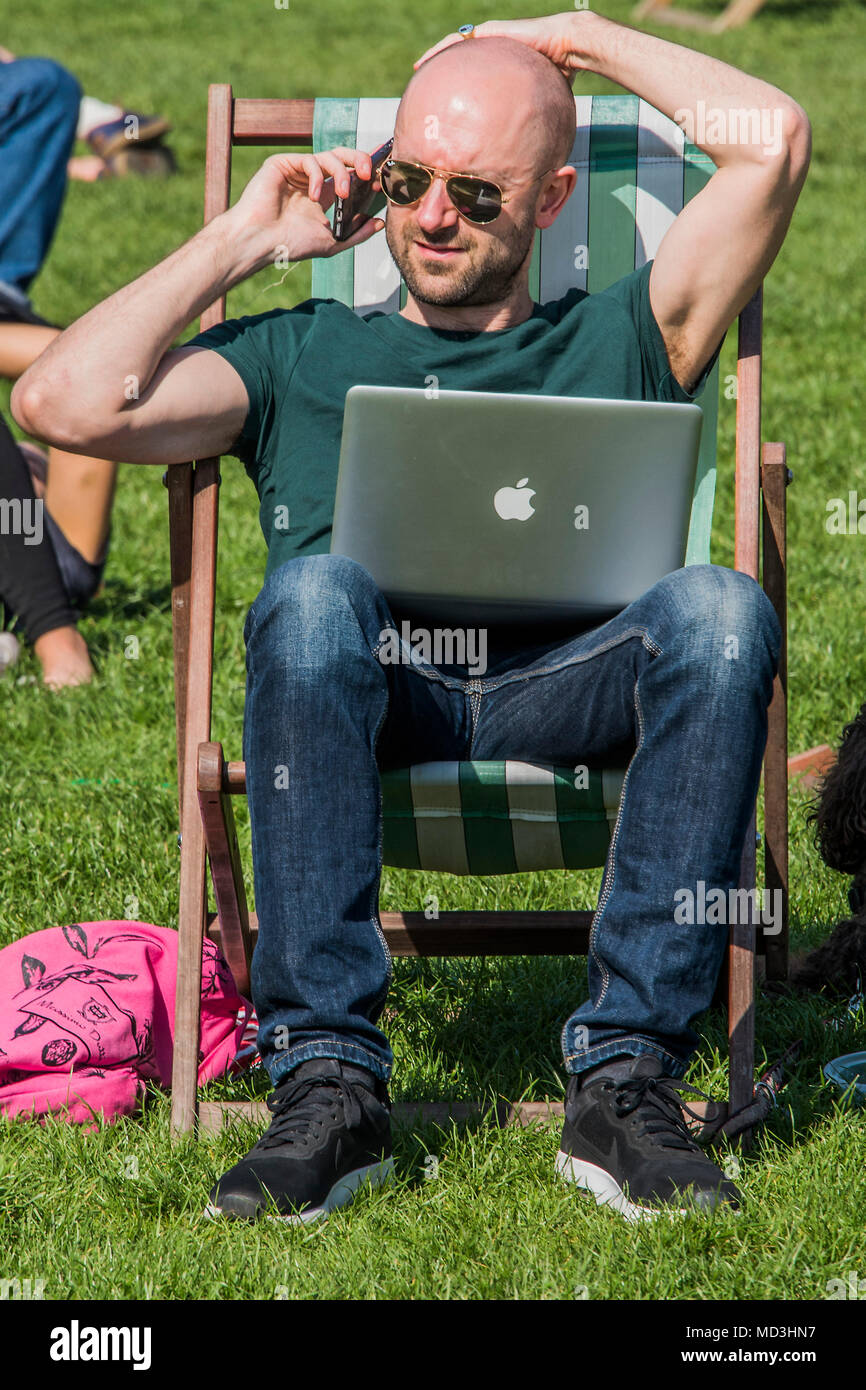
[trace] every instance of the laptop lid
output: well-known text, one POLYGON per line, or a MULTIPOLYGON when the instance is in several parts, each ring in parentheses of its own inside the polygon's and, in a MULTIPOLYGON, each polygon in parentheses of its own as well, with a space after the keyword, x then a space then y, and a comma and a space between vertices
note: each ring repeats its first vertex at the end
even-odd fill
POLYGON ((571 619, 604 621, 684 562, 702 424, 701 408, 687 404, 359 385, 347 391, 330 552, 349 556, 367 568, 395 610, 428 618, 489 624, 571 619))

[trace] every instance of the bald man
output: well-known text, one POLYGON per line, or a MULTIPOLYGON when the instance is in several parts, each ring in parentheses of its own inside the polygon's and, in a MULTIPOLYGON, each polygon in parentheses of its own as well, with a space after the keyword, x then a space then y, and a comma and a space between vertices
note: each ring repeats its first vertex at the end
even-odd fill
POLYGON ((380 770, 428 761, 508 758, 602 767, 618 756, 631 759, 593 925, 588 998, 563 1025, 566 1116, 556 1171, 630 1218, 738 1204, 737 1190, 691 1139, 676 1090, 698 1040, 689 1023, 710 1005, 728 935, 726 921, 684 922, 676 907, 685 888, 733 888, 758 781, 781 632, 770 604, 752 579, 717 566, 693 566, 668 576, 610 622, 590 630, 497 632, 480 681, 463 668, 380 660, 384 633, 400 622, 365 568, 328 552, 345 394, 355 382, 419 388, 433 372, 442 388, 678 401, 694 400, 718 354, 726 329, 766 274, 781 244, 809 163, 809 121, 785 93, 707 57, 584 12, 479 26, 469 42, 454 33, 421 61, 401 100, 385 182, 388 247, 410 291, 402 311, 361 315, 330 299, 228 322, 171 351, 170 342, 218 296, 275 260, 332 256, 371 237, 384 223, 369 218, 337 246, 325 211, 348 190, 350 169, 371 178, 369 153, 348 148, 268 158, 236 203, 161 264, 84 316, 57 340, 16 386, 12 408, 23 427, 63 448, 160 466, 228 452, 241 459, 256 485, 269 552, 264 585, 246 618, 247 688, 244 730, 259 936, 252 970, 260 1049, 274 1085, 272 1122, 259 1143, 214 1186, 208 1211, 252 1219, 269 1208, 287 1221, 310 1220, 351 1199, 361 1184, 386 1182, 393 1169, 388 1090, 394 1054, 378 1025, 392 968, 378 913, 381 849, 380 770), (719 170, 670 227, 654 261, 600 293, 534 304, 527 283, 535 229, 550 227, 575 187, 573 75, 597 71, 687 124, 701 101, 723 113, 712 133, 688 130, 719 170), (779 147, 756 144, 734 115, 748 107, 780 113, 779 147), (130 373, 141 383, 137 401, 125 399, 130 373))

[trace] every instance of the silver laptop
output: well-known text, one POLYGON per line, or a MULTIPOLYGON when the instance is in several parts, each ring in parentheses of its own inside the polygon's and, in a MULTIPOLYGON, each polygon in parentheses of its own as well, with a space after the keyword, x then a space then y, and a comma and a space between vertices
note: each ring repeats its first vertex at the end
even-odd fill
POLYGON ((359 385, 347 391, 330 552, 350 556, 368 569, 394 610, 429 618, 485 624, 567 620, 601 621, 624 608, 666 574, 684 565, 703 414, 698 405, 359 385))

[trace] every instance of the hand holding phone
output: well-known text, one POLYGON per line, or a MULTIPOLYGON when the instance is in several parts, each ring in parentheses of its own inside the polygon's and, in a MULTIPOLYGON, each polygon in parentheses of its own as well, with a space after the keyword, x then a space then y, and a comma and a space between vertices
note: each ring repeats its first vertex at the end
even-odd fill
POLYGON ((364 220, 379 211, 386 201, 380 190, 375 186, 380 169, 392 151, 393 137, 371 155, 372 172, 369 180, 360 178, 354 170, 350 176, 349 193, 344 197, 336 197, 333 232, 336 242, 344 241, 356 231, 364 220))

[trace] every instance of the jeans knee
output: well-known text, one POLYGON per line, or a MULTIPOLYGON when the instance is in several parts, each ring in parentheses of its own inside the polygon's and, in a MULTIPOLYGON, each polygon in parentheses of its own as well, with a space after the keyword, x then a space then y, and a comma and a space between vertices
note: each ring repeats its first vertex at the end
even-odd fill
POLYGON ((336 599, 362 592, 375 591, 376 586, 369 572, 356 561, 340 555, 323 554, 296 558, 282 563, 268 578, 255 602, 256 607, 289 602, 294 606, 317 611, 336 599))
POLYGON ((276 623, 277 635, 291 632, 294 649, 298 653, 308 647, 321 653, 326 646, 333 649, 346 625, 339 620, 346 616, 356 617, 381 595, 370 573, 355 561, 343 556, 324 554, 291 559, 280 566, 268 577, 248 614, 244 635, 249 644, 256 631, 276 623))
POLYGON ((778 662, 781 646, 781 627, 773 605, 762 586, 750 576, 742 572, 716 566, 720 595, 718 620, 729 634, 754 644, 765 643, 772 655, 774 670, 778 662))
POLYGON ((677 612, 678 621, 703 638, 723 642, 729 654, 764 643, 771 654, 774 668, 778 663, 781 646, 781 629, 775 609, 761 585, 746 573, 715 565, 694 565, 683 568, 666 577, 677 612))
POLYGON ((59 63, 52 59, 39 57, 29 57, 17 60, 13 66, 17 85, 20 91, 28 93, 33 106, 40 109, 49 107, 59 116, 64 116, 76 125, 83 90, 75 76, 59 63))

